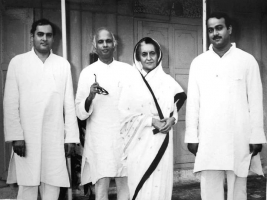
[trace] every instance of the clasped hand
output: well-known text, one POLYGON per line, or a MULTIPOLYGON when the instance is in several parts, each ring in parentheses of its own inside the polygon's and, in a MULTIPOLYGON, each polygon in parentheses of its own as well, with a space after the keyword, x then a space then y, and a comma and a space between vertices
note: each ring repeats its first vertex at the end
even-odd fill
POLYGON ((175 118, 173 117, 169 117, 171 118, 165 118, 160 120, 153 118, 152 121, 152 126, 159 130, 159 132, 166 134, 170 131, 172 127, 175 123, 175 118))

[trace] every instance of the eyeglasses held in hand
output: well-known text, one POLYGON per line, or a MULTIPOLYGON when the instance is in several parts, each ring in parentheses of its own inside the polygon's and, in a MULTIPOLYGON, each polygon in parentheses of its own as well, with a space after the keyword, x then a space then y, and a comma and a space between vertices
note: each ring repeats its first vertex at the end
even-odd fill
MULTIPOLYGON (((98 94, 107 95, 109 94, 108 91, 107 91, 103 88, 100 86, 97 87, 98 94)), ((95 78, 95 82, 97 82, 97 78, 95 74, 94 73, 95 78)))

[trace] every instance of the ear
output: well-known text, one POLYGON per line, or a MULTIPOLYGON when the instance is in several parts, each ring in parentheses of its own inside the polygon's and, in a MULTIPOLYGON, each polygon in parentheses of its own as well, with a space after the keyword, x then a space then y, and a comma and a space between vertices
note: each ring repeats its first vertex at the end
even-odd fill
POLYGON ((34 38, 33 34, 30 34, 30 38, 31 48, 33 45, 33 36, 34 38))
POLYGON ((228 29, 229 34, 231 35, 232 33, 232 26, 230 25, 228 29))

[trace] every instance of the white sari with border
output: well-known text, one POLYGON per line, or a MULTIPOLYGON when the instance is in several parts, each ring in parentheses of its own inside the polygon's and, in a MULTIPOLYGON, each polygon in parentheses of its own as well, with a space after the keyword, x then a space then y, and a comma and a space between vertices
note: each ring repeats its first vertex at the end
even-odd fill
MULTIPOLYGON (((153 70, 146 74, 142 69, 141 63, 135 60, 136 73, 132 75, 127 84, 123 87, 119 103, 119 109, 122 115, 122 124, 121 135, 124 141, 123 160, 124 167, 127 169, 129 186, 131 199, 139 182, 157 154, 167 134, 158 133, 153 135, 152 118, 156 118, 159 119, 158 113, 152 95, 142 79, 140 72, 144 75, 146 79, 153 91, 165 118, 168 118, 172 115, 175 119, 176 124, 178 120, 178 114, 174 98, 176 94, 183 92, 183 90, 179 84, 170 76, 165 73, 162 68, 161 63, 153 70)), ((169 132, 169 144, 163 156, 155 170, 141 188, 136 199, 143 200, 166 200, 171 199, 173 184, 173 132, 172 128, 169 132)))

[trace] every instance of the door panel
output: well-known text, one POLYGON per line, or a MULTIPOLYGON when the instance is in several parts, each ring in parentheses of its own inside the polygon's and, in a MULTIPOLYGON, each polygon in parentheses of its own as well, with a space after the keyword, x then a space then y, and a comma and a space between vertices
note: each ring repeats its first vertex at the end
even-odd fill
POLYGON ((6 180, 8 166, 11 153, 11 143, 5 143, 4 139, 3 116, 3 112, 2 108, 3 102, 4 86, 8 65, 11 59, 16 55, 26 52, 30 50, 30 31, 31 25, 33 21, 33 9, 9 9, 7 10, 1 10, 1 27, 1 42, 0 40, 1 47, 0 56, 1 60, 0 65, 0 81, 2 85, 0 89, 1 97, 0 102, 1 106, 0 111, 0 117, 1 121, 0 126, 0 160, 4 162, 0 162, 0 179, 6 180))
MULTIPOLYGON (((181 86, 187 93, 188 78, 190 65, 192 61, 195 57, 201 53, 202 45, 201 39, 202 37, 201 27, 198 25, 185 25, 169 23, 163 23, 152 21, 146 21, 137 19, 135 24, 136 24, 135 30, 137 38, 136 42, 142 38, 147 36, 153 38, 157 40, 161 46, 163 51, 163 67, 164 71, 172 76, 181 86)), ((184 169, 193 167, 194 160, 194 156, 187 150, 187 146, 184 144, 185 124, 185 117, 186 105, 184 105, 179 112, 179 122, 175 125, 174 130, 174 164, 175 168, 180 168, 184 169)))

